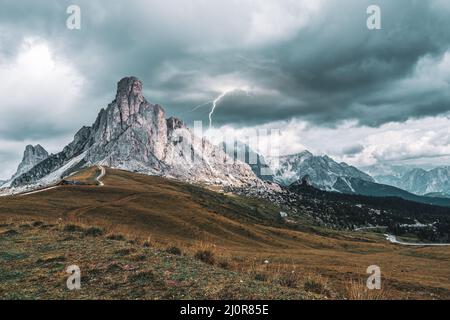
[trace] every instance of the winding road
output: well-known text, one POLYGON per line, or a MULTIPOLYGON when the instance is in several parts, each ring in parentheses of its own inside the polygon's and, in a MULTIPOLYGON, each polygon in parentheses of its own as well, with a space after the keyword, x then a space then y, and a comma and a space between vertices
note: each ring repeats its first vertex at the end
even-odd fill
POLYGON ((104 186, 104 183, 100 180, 105 176, 106 172, 106 171, 104 167, 100 165, 97 165, 97 166, 101 171, 100 175, 96 178, 96 180, 99 184, 99 186, 104 186))
POLYGON ((354 231, 358 231, 373 230, 382 228, 386 228, 387 227, 379 226, 375 226, 371 227, 363 227, 354 229, 354 231))
POLYGON ((396 236, 388 234, 385 234, 387 240, 392 243, 395 244, 397 244, 405 246, 417 246, 415 247, 424 246, 450 246, 450 244, 444 243, 410 243, 399 241, 396 236))
MULTIPOLYGON (((17 195, 21 196, 25 196, 39 193, 51 190, 60 187, 59 185, 55 185, 57 186, 53 186, 37 190, 24 193, 20 194, 17 195)), ((96 180, 98 184, 100 187, 104 186, 104 183, 100 180, 103 179, 106 174, 106 171, 104 167, 100 165, 97 165, 101 172, 99 176, 96 177, 96 180)))
MULTIPOLYGON (((445 246, 450 246, 450 244, 448 243, 419 243, 407 242, 399 241, 395 235, 387 234, 383 234, 386 238, 386 240, 393 244, 401 245, 406 246, 422 247, 427 246, 440 246, 438 247, 445 246)), ((372 227, 363 227, 354 229, 354 231, 367 231, 376 229, 387 228, 386 226, 376 226, 372 227)))

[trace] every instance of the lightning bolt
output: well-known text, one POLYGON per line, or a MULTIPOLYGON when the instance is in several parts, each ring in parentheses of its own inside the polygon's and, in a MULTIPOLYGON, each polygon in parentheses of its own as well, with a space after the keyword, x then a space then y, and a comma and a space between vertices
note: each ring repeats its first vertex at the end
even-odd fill
POLYGON ((212 106, 211 110, 209 114, 209 128, 211 128, 212 124, 212 117, 216 108, 218 103, 228 94, 235 90, 226 90, 215 99, 212 102, 212 106))
POLYGON ((196 111, 196 110, 208 105, 212 105, 212 107, 210 111, 208 116, 209 120, 209 129, 211 129, 212 125, 212 117, 220 101, 227 95, 231 93, 239 90, 243 91, 248 95, 249 95, 249 91, 246 86, 241 88, 238 88, 228 89, 224 91, 218 96, 213 100, 208 101, 198 105, 193 108, 189 111, 181 114, 183 114, 190 113, 196 111))
POLYGON ((190 113, 200 108, 213 103, 214 100, 210 100, 212 101, 208 101, 199 105, 196 106, 191 110, 187 112, 190 113))

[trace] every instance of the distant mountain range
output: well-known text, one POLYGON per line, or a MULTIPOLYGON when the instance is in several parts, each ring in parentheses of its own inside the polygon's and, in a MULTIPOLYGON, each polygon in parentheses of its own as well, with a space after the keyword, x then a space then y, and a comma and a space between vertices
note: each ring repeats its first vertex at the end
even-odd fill
POLYGON ((418 195, 422 195, 438 197, 450 197, 450 166, 444 167, 438 167, 430 170, 426 170, 421 168, 412 168, 397 166, 390 166, 384 165, 375 167, 368 168, 368 171, 372 173, 376 182, 393 186, 418 195))
POLYGON ((407 200, 428 204, 435 205, 450 206, 450 199, 438 197, 420 196, 393 186, 362 180, 358 178, 346 177, 348 178, 339 178, 334 187, 342 193, 378 197, 398 197, 407 200))
MULTIPOLYGON (((273 181, 285 186, 291 187, 297 184, 301 184, 305 182, 319 190, 350 194, 379 197, 398 197, 407 200, 428 204, 450 206, 450 199, 442 199, 441 193, 428 196, 418 195, 387 183, 381 183, 366 173, 356 168, 345 163, 339 163, 327 156, 316 156, 307 150, 297 154, 279 157, 277 162, 272 158, 270 162, 273 172, 273 181)), ((387 167, 377 169, 400 175, 398 176, 406 175, 411 172, 422 172, 417 170, 411 171, 401 167, 387 168, 387 167)), ((445 177, 445 171, 439 170, 433 170, 441 173, 440 177, 445 177)))

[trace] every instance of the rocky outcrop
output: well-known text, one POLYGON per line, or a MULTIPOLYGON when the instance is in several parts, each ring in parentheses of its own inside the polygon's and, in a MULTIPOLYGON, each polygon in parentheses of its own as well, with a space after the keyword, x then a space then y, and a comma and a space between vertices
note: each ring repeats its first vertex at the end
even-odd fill
POLYGON ((18 169, 15 175, 15 176, 19 176, 24 173, 26 172, 37 164, 44 160, 49 156, 48 152, 40 145, 38 144, 34 146, 30 145, 26 146, 21 163, 19 164, 18 169))
POLYGON ((136 77, 128 77, 118 81, 116 98, 106 109, 102 109, 93 125, 81 128, 75 136, 73 141, 59 153, 51 156, 12 182, 13 186, 19 186, 36 183, 56 172, 60 172, 62 167, 65 175, 81 167, 99 164, 121 169, 148 174, 166 176, 189 181, 223 185, 255 185, 261 182, 255 175, 247 164, 229 158, 224 151, 201 137, 194 136, 190 129, 180 120, 175 118, 166 119, 165 111, 161 106, 149 103, 142 94, 142 83, 136 77))
POLYGON ((41 145, 38 144, 34 146, 32 145, 27 145, 25 149, 21 163, 20 163, 16 172, 9 181, 13 181, 19 177, 27 172, 35 166, 43 161, 48 158, 49 154, 41 145))

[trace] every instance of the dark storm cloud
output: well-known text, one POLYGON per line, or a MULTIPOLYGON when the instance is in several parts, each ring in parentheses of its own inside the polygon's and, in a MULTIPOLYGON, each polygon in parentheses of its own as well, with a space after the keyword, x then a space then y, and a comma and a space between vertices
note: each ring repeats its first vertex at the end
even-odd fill
POLYGON ((332 7, 323 13, 324 19, 299 32, 293 40, 268 50, 268 55, 277 61, 270 71, 250 70, 250 77, 259 83, 279 90, 282 94, 278 102, 262 97, 260 103, 255 103, 254 97, 238 106, 225 106, 221 109, 223 122, 232 121, 246 122, 244 120, 260 122, 298 117, 319 123, 333 124, 340 120, 355 119, 361 123, 375 126, 392 121, 403 121, 409 118, 440 114, 450 110, 450 98, 447 89, 426 91, 422 88, 412 86, 402 89, 407 92, 400 95, 396 91, 400 81, 411 76, 417 64, 423 57, 430 56, 438 60, 449 49, 450 39, 450 25, 447 12, 438 10, 428 2, 408 1, 379 1, 382 9, 383 31, 369 31, 365 26, 365 16, 361 14, 368 5, 365 1, 346 1, 339 12, 332 7))
MULTIPOLYGON (((315 16, 305 25, 293 30, 287 30, 288 36, 270 41, 246 42, 251 25, 252 11, 258 10, 258 5, 246 5, 245 1, 238 6, 224 2, 207 4, 194 1, 189 6, 183 2, 139 1, 122 2, 76 1, 31 1, 26 4, 7 0, 2 2, 0 25, 2 32, 0 49, 5 57, 13 57, 22 39, 28 36, 38 36, 48 41, 54 51, 75 66, 85 80, 82 102, 78 113, 86 115, 77 120, 86 124, 93 122, 97 111, 113 99, 116 83, 122 76, 133 75, 142 78, 148 99, 165 106, 169 114, 179 115, 188 121, 206 119, 210 106, 206 106, 193 112, 187 112, 195 106, 217 97, 220 93, 213 82, 225 75, 258 89, 248 94, 237 93, 224 98, 214 115, 214 124, 234 123, 244 126, 297 117, 321 124, 333 125, 342 120, 355 119, 361 123, 376 126, 389 121, 402 121, 412 117, 440 114, 450 109, 448 92, 425 90, 413 86, 397 91, 399 82, 413 75, 415 67, 422 57, 429 56, 437 59, 449 49, 450 37, 449 11, 445 2, 400 0, 396 1, 324 1, 315 16), (70 4, 79 4, 82 9, 82 28, 79 32, 65 29, 65 9, 70 4), (382 31, 369 31, 366 27, 366 7, 374 3, 379 4, 382 11, 382 31)), ((71 132, 79 123, 52 130, 48 124, 37 123, 29 129, 41 136, 58 134, 59 130, 71 132)), ((14 130, 0 133, 11 137, 19 133, 14 130)))
POLYGON ((361 144, 358 144, 354 145, 345 147, 342 151, 342 154, 345 155, 350 156, 358 154, 364 150, 364 146, 360 145, 361 144))
MULTIPOLYGON (((399 121, 444 113, 450 110, 450 98, 447 90, 426 89, 414 86, 399 88, 399 82, 413 76, 418 62, 425 57, 431 57, 438 62, 449 48, 450 40, 450 24, 448 18, 449 11, 445 11, 434 2, 402 1, 379 1, 382 11, 382 31, 370 31, 365 27, 366 19, 365 10, 370 2, 364 1, 347 1, 341 5, 340 11, 336 11, 336 6, 326 6, 319 19, 300 31, 290 40, 262 48, 215 54, 213 59, 207 54, 199 57, 192 57, 176 65, 181 69, 190 70, 194 66, 198 68, 193 73, 172 77, 169 82, 177 83, 176 91, 185 88, 201 91, 200 87, 191 86, 201 73, 211 75, 235 72, 249 83, 260 87, 278 90, 278 95, 257 94, 228 97, 223 100, 215 118, 216 124, 233 123, 243 125, 250 125, 296 117, 323 124, 332 125, 342 120, 355 119, 362 124, 377 126, 389 121, 399 121)), ((176 113, 187 105, 171 100, 169 96, 168 103, 176 113)), ((202 109, 190 116, 197 118, 206 117, 202 109)), ((218 93, 210 92, 211 97, 218 93)))

